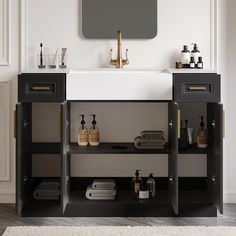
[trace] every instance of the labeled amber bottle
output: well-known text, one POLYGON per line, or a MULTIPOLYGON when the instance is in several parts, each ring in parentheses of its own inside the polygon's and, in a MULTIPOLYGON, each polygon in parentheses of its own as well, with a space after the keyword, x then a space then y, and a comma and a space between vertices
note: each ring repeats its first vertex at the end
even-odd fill
POLYGON ((92 125, 89 131, 89 145, 94 146, 98 146, 100 142, 100 137, 99 130, 96 125, 96 122, 97 124, 95 117, 97 116, 94 114, 90 115, 93 117, 92 125))
POLYGON ((207 148, 208 144, 207 136, 207 132, 204 126, 205 126, 204 119, 204 117, 202 116, 200 116, 201 120, 200 126, 197 138, 197 144, 198 148, 207 148))
POLYGON ((79 129, 78 138, 78 145, 81 146, 87 146, 88 144, 88 131, 85 125, 84 115, 83 114, 79 116, 81 116, 81 125, 79 129))
POLYGON ((143 181, 141 177, 139 177, 139 172, 142 170, 136 170, 135 175, 135 176, 132 180, 132 195, 137 197, 139 193, 140 189, 140 187, 143 181))

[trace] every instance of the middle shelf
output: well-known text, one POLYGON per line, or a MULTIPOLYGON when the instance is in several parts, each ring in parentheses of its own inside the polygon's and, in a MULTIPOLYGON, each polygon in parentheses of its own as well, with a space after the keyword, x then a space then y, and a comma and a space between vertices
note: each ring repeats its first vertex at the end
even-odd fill
MULTIPOLYGON (((168 154, 172 151, 167 142, 164 149, 136 149, 134 143, 130 142, 104 142, 97 146, 80 146, 76 143, 70 143, 67 148, 67 153, 70 154, 168 154)), ((33 142, 30 147, 26 150, 31 153, 38 154, 61 154, 61 143, 37 142, 33 142)), ((199 149, 195 143, 193 147, 189 147, 185 149, 181 149, 177 152, 180 154, 207 154, 209 149, 199 149)))

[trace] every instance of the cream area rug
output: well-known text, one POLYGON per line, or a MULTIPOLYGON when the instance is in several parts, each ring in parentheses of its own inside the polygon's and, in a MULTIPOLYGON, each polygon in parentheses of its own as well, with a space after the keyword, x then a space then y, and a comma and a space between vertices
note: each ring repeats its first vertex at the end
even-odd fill
POLYGON ((135 227, 127 226, 84 226, 82 227, 78 226, 74 227, 66 226, 61 227, 47 226, 36 227, 34 226, 24 226, 20 227, 8 227, 2 236, 236 236, 236 227, 226 227, 216 226, 212 227, 200 226, 159 226, 139 226, 135 227))

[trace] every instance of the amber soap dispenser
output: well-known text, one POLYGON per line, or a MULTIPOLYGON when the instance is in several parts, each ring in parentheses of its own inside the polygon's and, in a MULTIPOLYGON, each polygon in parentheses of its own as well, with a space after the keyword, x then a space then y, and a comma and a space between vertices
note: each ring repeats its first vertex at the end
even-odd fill
POLYGON ((207 148, 208 144, 207 139, 207 132, 205 128, 204 117, 202 116, 200 116, 201 121, 200 123, 200 127, 198 133, 197 140, 197 144, 198 148, 207 148))
POLYGON ((96 115, 94 114, 90 115, 93 117, 92 125, 89 131, 89 145, 94 146, 98 146, 100 142, 100 135, 99 130, 96 125, 97 121, 96 123, 96 115))
POLYGON ((79 116, 81 116, 81 125, 79 129, 78 140, 78 145, 81 146, 87 146, 88 144, 88 131, 85 125, 84 115, 83 114, 79 116))

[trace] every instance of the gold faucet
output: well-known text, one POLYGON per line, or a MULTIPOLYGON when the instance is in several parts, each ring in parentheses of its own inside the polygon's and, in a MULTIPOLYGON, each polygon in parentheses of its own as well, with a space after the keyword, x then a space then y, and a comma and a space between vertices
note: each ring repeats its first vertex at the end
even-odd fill
POLYGON ((117 34, 117 57, 116 59, 112 59, 112 51, 113 51, 111 48, 110 53, 110 64, 116 66, 116 68, 123 68, 124 65, 128 65, 129 64, 128 55, 128 49, 126 49, 126 59, 123 59, 122 56, 122 46, 121 42, 122 38, 122 34, 121 31, 118 31, 117 34))

